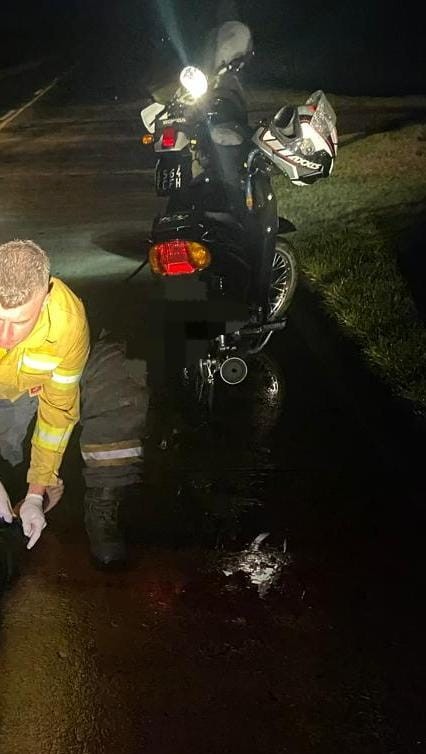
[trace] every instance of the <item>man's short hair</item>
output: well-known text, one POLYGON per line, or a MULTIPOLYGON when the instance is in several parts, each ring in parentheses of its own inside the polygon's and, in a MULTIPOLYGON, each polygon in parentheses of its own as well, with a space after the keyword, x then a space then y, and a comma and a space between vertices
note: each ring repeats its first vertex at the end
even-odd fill
POLYGON ((18 307, 28 302, 35 294, 48 289, 50 274, 50 264, 47 253, 31 240, 14 240, 0 245, 0 306, 5 309, 18 307))

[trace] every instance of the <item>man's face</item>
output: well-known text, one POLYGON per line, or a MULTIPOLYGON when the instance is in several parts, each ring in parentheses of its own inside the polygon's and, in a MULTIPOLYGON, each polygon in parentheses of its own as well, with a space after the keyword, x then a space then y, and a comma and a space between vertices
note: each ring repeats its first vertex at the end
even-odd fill
POLYGON ((33 296, 29 301, 19 307, 5 309, 0 306, 0 348, 11 349, 23 341, 32 331, 39 317, 42 308, 47 296, 47 291, 40 291, 33 296))

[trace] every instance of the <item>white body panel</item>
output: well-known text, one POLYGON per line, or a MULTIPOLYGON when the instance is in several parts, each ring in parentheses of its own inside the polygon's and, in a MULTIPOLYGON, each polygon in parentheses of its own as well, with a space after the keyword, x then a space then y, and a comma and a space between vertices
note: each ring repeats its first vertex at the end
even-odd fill
POLYGON ((142 110, 140 114, 143 123, 146 129, 150 133, 154 133, 155 129, 155 120, 158 114, 164 110, 164 105, 154 102, 142 110))

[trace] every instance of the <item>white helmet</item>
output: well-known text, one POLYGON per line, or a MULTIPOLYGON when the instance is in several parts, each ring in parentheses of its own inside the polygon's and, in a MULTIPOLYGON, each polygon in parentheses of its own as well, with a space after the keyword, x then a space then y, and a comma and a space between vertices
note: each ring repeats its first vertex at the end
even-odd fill
POLYGON ((271 160, 297 185, 310 185, 322 177, 328 177, 332 172, 337 151, 338 139, 335 125, 336 121, 335 112, 322 91, 319 90, 310 96, 305 105, 296 107, 288 105, 280 109, 267 128, 261 128, 255 133, 254 141, 271 160))

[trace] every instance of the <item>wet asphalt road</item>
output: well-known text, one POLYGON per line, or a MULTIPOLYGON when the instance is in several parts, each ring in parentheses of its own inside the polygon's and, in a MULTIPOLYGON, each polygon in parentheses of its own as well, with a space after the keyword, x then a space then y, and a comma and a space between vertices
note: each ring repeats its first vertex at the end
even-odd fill
MULTIPOLYGON (((425 606, 424 489, 418 469, 421 453, 414 427, 360 363, 359 357, 321 313, 310 291, 300 288, 287 331, 271 340, 268 362, 259 362, 242 388, 218 393, 215 424, 186 427, 164 451, 157 446, 163 430, 153 414, 147 448, 147 478, 143 499, 129 502, 132 564, 121 574, 99 574, 89 563, 83 527, 78 455, 73 443, 63 470, 68 492, 34 551, 21 554, 21 576, 1 600, 0 754, 95 754, 232 753, 241 751, 277 754, 408 754, 426 751, 425 606), (271 532, 257 553, 246 549, 260 532, 271 532)), ((126 285, 123 281, 140 263, 152 216, 160 206, 152 192, 152 158, 138 145, 140 100, 130 97, 130 85, 118 99, 109 77, 83 68, 37 103, 0 135, 0 242, 16 237, 33 238, 52 254, 54 272, 64 277, 85 299, 94 328, 119 316, 139 357, 151 334, 143 327, 152 285, 145 272, 126 285)), ((0 534, 10 544, 12 534, 0 534)))

